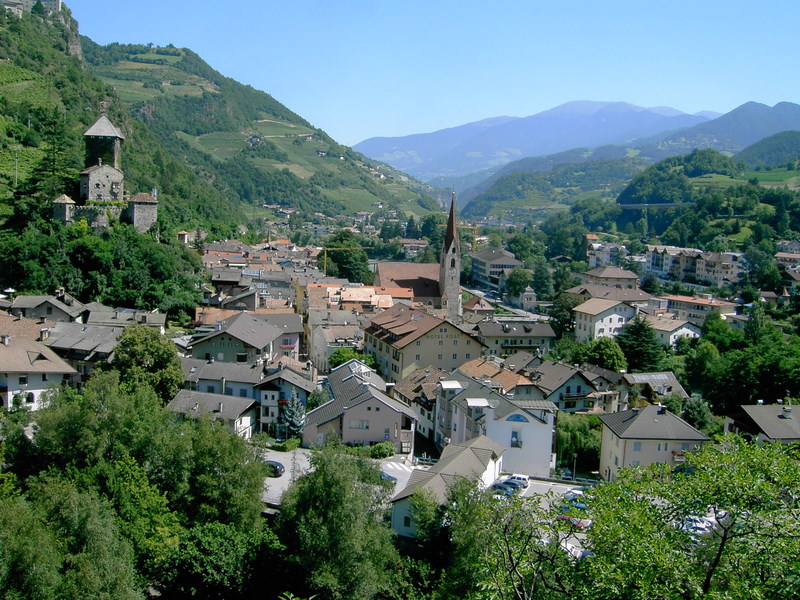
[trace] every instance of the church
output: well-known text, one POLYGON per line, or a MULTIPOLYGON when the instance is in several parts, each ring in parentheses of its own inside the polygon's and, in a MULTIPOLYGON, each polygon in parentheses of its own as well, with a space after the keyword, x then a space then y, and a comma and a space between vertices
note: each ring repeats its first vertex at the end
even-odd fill
POLYGON ((378 286, 410 288, 414 295, 414 302, 422 304, 429 308, 439 311, 452 322, 460 322, 463 314, 460 282, 461 264, 461 251, 455 212, 455 195, 453 195, 439 264, 399 262, 378 262, 375 274, 374 285, 378 286))

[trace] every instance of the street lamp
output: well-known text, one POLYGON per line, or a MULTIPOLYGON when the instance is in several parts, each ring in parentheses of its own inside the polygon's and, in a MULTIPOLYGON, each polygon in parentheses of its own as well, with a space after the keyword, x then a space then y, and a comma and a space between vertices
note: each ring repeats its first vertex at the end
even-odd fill
POLYGON ((574 480, 577 476, 576 467, 578 453, 576 451, 573 455, 573 471, 572 469, 573 478, 574 480))

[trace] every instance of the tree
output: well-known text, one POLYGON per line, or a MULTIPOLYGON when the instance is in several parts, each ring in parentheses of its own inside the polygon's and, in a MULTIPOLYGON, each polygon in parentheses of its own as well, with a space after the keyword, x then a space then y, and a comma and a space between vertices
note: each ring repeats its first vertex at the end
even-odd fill
POLYGON ((664 349, 660 344, 651 325, 643 317, 636 317, 627 323, 617 337, 616 341, 626 357, 629 369, 633 372, 647 372, 658 371, 664 356, 664 349))
POLYGON ((306 413, 305 408, 299 399, 295 388, 288 403, 284 408, 283 417, 287 427, 288 437, 302 437, 302 432, 305 425, 306 417, 306 413))
POLYGON ((532 283, 532 274, 526 269, 516 268, 511 271, 506 279, 505 286, 506 293, 511 297, 517 297, 532 283))
POLYGON ((280 538, 287 548, 287 558, 311 591, 329 599, 364 599, 373 597, 388 587, 390 571, 399 558, 392 544, 392 534, 383 517, 390 489, 381 485, 379 469, 373 462, 341 454, 335 446, 330 445, 315 451, 312 457, 313 471, 295 481, 284 494, 277 526, 280 538))
POLYGON ((153 328, 137 325, 126 328, 120 337, 109 367, 120 372, 120 381, 132 389, 146 384, 154 390, 165 404, 172 400, 182 386, 184 378, 175 345, 153 328))
POLYGON ((366 245, 361 237, 348 230, 342 229, 329 237, 324 246, 327 250, 327 264, 325 268, 327 274, 343 278, 352 282, 371 283, 373 278, 368 266, 368 256, 362 247, 366 245))
POLYGON ((306 404, 306 411, 309 412, 327 402, 331 399, 329 394, 326 389, 322 388, 314 391, 308 396, 306 404))
POLYGON ((585 361, 603 368, 617 372, 627 369, 627 363, 625 355, 617 342, 612 338, 600 337, 592 341, 585 358, 585 361))
POLYGON ((562 412, 557 416, 555 444, 557 455, 562 466, 572 466, 574 460, 583 468, 590 470, 596 469, 599 463, 601 442, 602 425, 597 415, 581 415, 562 412))
POLYGON ((551 318, 551 323, 557 335, 561 337, 568 333, 574 332, 574 314, 572 309, 581 304, 582 300, 574 296, 562 293, 554 301, 552 305, 548 310, 548 314, 551 318))
POLYGON ((353 359, 359 360, 371 368, 375 368, 377 364, 374 355, 359 352, 352 348, 346 348, 342 347, 334 350, 328 360, 330 368, 333 369, 353 359))
MULTIPOLYGON (((259 576, 265 569, 274 568, 280 547, 276 537, 269 530, 251 531, 240 531, 229 525, 213 522, 187 530, 176 547, 169 556, 163 569, 163 595, 172 598, 203 598, 225 600, 229 598, 252 598, 257 593, 265 594, 265 585, 269 586, 270 582, 259 576)), ((285 584, 274 582, 271 587, 281 589, 285 584)))
POLYGON ((553 278, 548 264, 544 257, 538 256, 534 259, 532 282, 532 286, 536 293, 538 298, 543 299, 551 299, 554 293, 553 278))
POLYGON ((594 553, 593 559, 585 562, 585 571, 576 597, 633 599, 656 598, 790 598, 800 592, 800 567, 795 559, 800 546, 800 521, 796 518, 797 500, 800 496, 800 464, 792 458, 792 449, 778 444, 755 445, 736 438, 728 437, 686 455, 687 468, 676 474, 671 465, 654 465, 646 469, 634 468, 623 472, 617 481, 595 488, 587 501, 591 507, 594 524, 587 532, 588 546, 594 553), (708 527, 700 532, 685 526, 693 518, 707 519, 708 527), (765 553, 771 558, 767 561, 762 560, 765 553))

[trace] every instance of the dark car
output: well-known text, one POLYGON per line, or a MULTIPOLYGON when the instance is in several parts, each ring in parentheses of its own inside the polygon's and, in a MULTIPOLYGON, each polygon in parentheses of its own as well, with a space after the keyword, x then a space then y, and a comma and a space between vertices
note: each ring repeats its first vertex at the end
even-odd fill
POLYGON ((513 495, 518 491, 514 488, 506 485, 502 483, 495 483, 490 486, 490 491, 495 495, 499 495, 508 497, 513 495))
POLYGON ((279 462, 271 460, 265 462, 268 469, 268 477, 279 477, 283 475, 285 471, 284 465, 279 462))
POLYGON ((381 479, 393 483, 391 484, 396 484, 398 480, 397 479, 397 478, 387 473, 382 471, 380 475, 381 479))

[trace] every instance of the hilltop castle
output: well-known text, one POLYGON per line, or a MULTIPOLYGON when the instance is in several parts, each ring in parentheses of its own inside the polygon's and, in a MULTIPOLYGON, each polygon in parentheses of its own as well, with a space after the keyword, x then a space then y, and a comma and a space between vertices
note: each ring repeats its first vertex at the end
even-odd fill
POLYGON ((111 220, 120 220, 132 223, 138 232, 147 231, 157 220, 157 190, 153 189, 151 193, 140 193, 128 198, 124 192, 124 174, 120 168, 121 147, 126 136, 103 114, 84 134, 86 154, 84 170, 80 173, 80 205, 66 195, 61 195, 53 201, 53 218, 67 225, 84 218, 93 227, 109 227, 111 220))
MULTIPOLYGON (((23 12, 30 13, 37 2, 37 0, 0 0, 0 6, 20 17, 23 12)), ((60 12, 62 4, 61 0, 39 0, 44 8, 46 14, 50 14, 60 12)))

